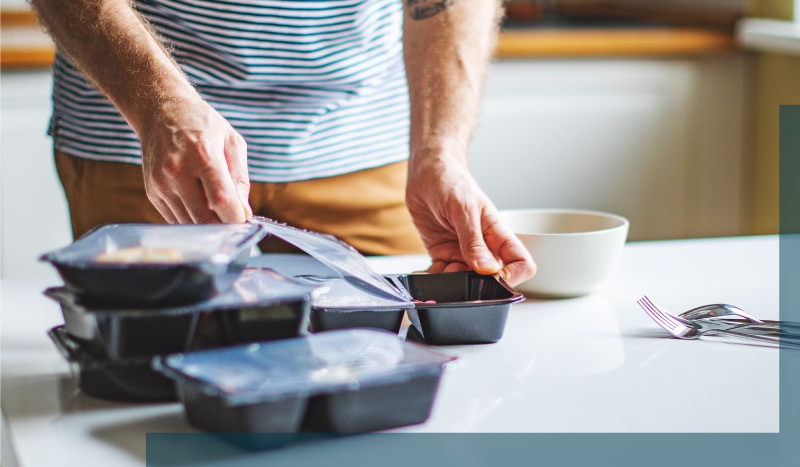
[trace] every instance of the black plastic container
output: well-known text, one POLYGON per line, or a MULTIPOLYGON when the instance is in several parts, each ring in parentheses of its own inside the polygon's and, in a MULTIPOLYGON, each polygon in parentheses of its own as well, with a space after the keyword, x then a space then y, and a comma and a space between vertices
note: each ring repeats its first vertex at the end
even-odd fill
POLYGON ((60 303, 65 323, 65 331, 87 351, 99 357, 114 359, 143 357, 244 343, 295 337, 307 333, 311 299, 316 287, 294 282, 268 269, 248 268, 237 279, 230 289, 204 302, 177 307, 155 308, 116 308, 104 306, 95 306, 70 289, 63 287, 46 289, 45 294, 60 303))
POLYGON ((480 275, 472 271, 446 273, 397 275, 388 277, 406 289, 416 301, 414 308, 407 311, 412 325, 406 338, 434 345, 451 345, 489 343, 498 342, 502 338, 505 328, 506 320, 511 304, 523 300, 524 296, 512 288, 501 279, 495 276, 480 275))
POLYGON ((79 389, 86 395, 105 400, 127 402, 146 402, 175 401, 177 397, 174 382, 151 368, 151 358, 144 357, 119 360, 112 360, 96 356, 84 348, 67 334, 62 325, 51 329, 48 334, 62 355, 70 364, 79 389))
POLYGON ((405 312, 414 307, 413 303, 409 301, 401 301, 381 296, 376 296, 342 277, 324 277, 308 275, 295 276, 294 279, 309 284, 321 284, 321 290, 312 300, 310 318, 310 332, 317 332, 340 329, 361 328, 373 328, 386 330, 395 333, 399 332, 405 312))
POLYGON ((267 234, 262 226, 250 224, 209 224, 187 225, 145 224, 111 224, 94 229, 67 247, 42 255, 41 260, 50 262, 57 270, 67 286, 99 304, 129 306, 156 306, 181 305, 199 302, 228 289, 244 268, 249 258, 252 247, 267 234))
MULTIPOLYGON (((350 246, 330 236, 301 230, 259 217, 255 222, 261 223, 270 233, 283 239, 303 250, 337 274, 333 276, 318 272, 307 275, 299 273, 298 268, 279 264, 274 266, 278 271, 285 270, 296 278, 321 282, 332 290, 328 295, 321 295, 312 301, 312 331, 363 326, 383 328, 396 333, 399 329, 403 312, 407 312, 414 329, 407 335, 429 344, 439 345, 488 343, 497 342, 503 335, 510 304, 524 299, 523 295, 512 288, 498 277, 480 275, 474 272, 462 272, 382 276, 373 271, 364 257, 350 246), (342 284, 349 284, 351 289, 341 293, 342 284), (324 302, 333 296, 333 304, 324 302), (380 299, 383 303, 371 302, 380 299), (379 313, 388 310, 392 313, 379 313)), ((274 258, 275 263, 286 262, 286 257, 274 258)))
POLYGON ((355 433, 381 430, 396 427, 418 424, 427 420, 436 394, 440 378, 440 371, 431 371, 427 374, 421 374, 407 381, 396 382, 364 388, 357 391, 347 391, 315 396, 309 399, 305 417, 302 424, 303 430, 314 432, 355 433))
POLYGON ((162 357, 153 360, 154 368, 175 379, 188 421, 201 430, 224 433, 296 433, 300 431, 354 433, 386 429, 424 422, 429 416, 444 365, 455 358, 426 347, 407 342, 388 332, 374 329, 349 329, 323 332, 293 339, 162 357))
POLYGON ((311 332, 319 332, 327 330, 358 328, 368 328, 383 329, 397 334, 401 328, 402 320, 407 308, 378 309, 334 308, 313 307, 311 312, 310 327, 311 332))
MULTIPOLYGON (((385 294, 376 295, 373 288, 366 288, 356 280, 344 276, 342 272, 327 266, 319 260, 309 255, 297 254, 264 254, 251 260, 251 264, 272 268, 284 275, 306 284, 322 286, 320 292, 312 299, 310 319, 310 332, 317 332, 340 329, 361 328, 373 328, 398 333, 405 313, 415 305, 410 299, 403 298, 401 294, 408 292, 398 290, 398 296, 390 297, 385 294)), ((390 283, 381 275, 381 280, 385 281, 387 286, 397 289, 398 285, 390 283)))

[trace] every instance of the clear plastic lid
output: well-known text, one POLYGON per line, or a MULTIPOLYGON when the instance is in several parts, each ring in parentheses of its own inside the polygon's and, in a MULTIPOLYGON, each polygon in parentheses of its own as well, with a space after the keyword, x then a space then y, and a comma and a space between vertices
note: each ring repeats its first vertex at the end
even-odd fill
POLYGON ((264 306, 298 300, 313 300, 316 295, 327 291, 324 286, 300 283, 287 278, 272 270, 264 268, 246 268, 234 282, 230 288, 205 301, 181 306, 171 306, 163 308, 151 307, 143 308, 125 307, 121 308, 104 306, 95 307, 82 301, 80 294, 67 287, 55 287, 45 290, 45 294, 52 299, 77 311, 90 312, 112 312, 126 315, 168 315, 216 310, 241 308, 251 306, 264 306))
POLYGON ((73 264, 122 265, 159 263, 168 264, 206 262, 217 263, 228 263, 245 249, 249 250, 268 233, 264 228, 256 224, 194 224, 178 225, 156 224, 112 224, 103 226, 91 231, 68 246, 42 255, 41 259, 58 264, 73 264))
POLYGON ((331 268, 342 274, 343 278, 356 286, 364 289, 375 295, 402 302, 413 301, 411 295, 404 289, 395 287, 384 277, 373 270, 362 255, 353 247, 331 235, 308 231, 289 226, 264 217, 254 216, 249 222, 263 226, 269 233, 299 248, 331 268))
POLYGON ((219 395, 231 406, 279 400, 289 397, 304 397, 402 381, 414 376, 440 370, 442 366, 456 358, 427 347, 403 341, 394 334, 374 329, 350 329, 323 332, 299 338, 206 351, 172 355, 155 359, 153 363, 154 368, 184 384, 193 384, 210 395, 219 395))
POLYGON ((387 309, 396 310, 400 308, 413 308, 414 304, 410 301, 401 302, 393 298, 389 299, 382 295, 378 295, 365 291, 363 287, 358 287, 343 277, 305 274, 292 277, 293 279, 312 286, 316 285, 320 286, 312 301, 312 305, 316 308, 342 310, 354 310, 365 309, 374 310, 387 309))

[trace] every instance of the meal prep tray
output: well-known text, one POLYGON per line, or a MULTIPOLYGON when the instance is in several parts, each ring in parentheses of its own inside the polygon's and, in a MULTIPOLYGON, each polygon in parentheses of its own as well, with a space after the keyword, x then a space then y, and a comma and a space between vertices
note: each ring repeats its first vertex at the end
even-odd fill
POLYGON ((359 287, 312 257, 300 254, 266 254, 254 259, 253 264, 266 265, 303 283, 322 285, 321 292, 312 299, 310 324, 312 332, 336 329, 365 327, 383 329, 397 333, 400 329, 404 313, 407 313, 412 323, 407 335, 409 340, 436 345, 450 345, 492 343, 502 338, 511 304, 524 300, 524 296, 497 276, 486 276, 471 272, 396 274, 383 277, 389 285, 407 295, 409 299, 391 299, 373 294, 367 289, 359 287))
POLYGON ((398 333, 406 310, 413 308, 412 300, 406 290, 391 283, 385 278, 372 270, 364 257, 351 246, 330 235, 307 231, 288 226, 263 217, 254 217, 251 221, 263 226, 269 234, 291 243, 311 256, 279 254, 260 257, 260 263, 303 282, 323 286, 324 291, 312 299, 310 328, 312 332, 350 328, 376 328, 398 333))
POLYGON ((445 273, 397 275, 388 277, 403 287, 417 300, 414 308, 408 311, 409 318, 412 323, 406 338, 434 345, 450 345, 491 343, 499 341, 503 336, 507 317, 511 304, 523 300, 524 296, 512 288, 498 277, 478 274, 472 271, 445 273))
POLYGON ((105 400, 127 402, 144 402, 173 401, 177 399, 174 382, 151 368, 151 358, 144 357, 116 360, 99 357, 88 351, 66 333, 64 326, 56 326, 47 333, 64 358, 69 362, 80 391, 87 395, 105 400))
POLYGON ((244 268, 249 258, 252 247, 267 234, 262 226, 250 224, 209 224, 187 225, 145 224, 113 224, 96 228, 66 247, 43 255, 40 260, 51 262, 67 286, 99 304, 129 306, 156 306, 181 305, 199 302, 228 289, 244 268))
POLYGON ((354 433, 386 429, 423 422, 428 418, 444 365, 456 358, 424 346, 406 342, 389 332, 373 329, 352 329, 328 331, 292 339, 221 349, 164 356, 154 359, 154 368, 175 380, 189 423, 203 430, 222 433, 280 433, 317 432, 354 433))
POLYGON ((206 301, 185 306, 157 308, 118 308, 106 306, 95 306, 70 289, 61 287, 47 289, 44 294, 60 303, 65 323, 64 331, 87 351, 99 357, 113 359, 142 357, 251 342, 296 337, 307 332, 311 298, 319 287, 296 283, 269 269, 247 268, 228 290, 206 301))
POLYGON ((312 299, 310 317, 310 332, 317 332, 329 330, 353 328, 373 328, 386 330, 398 334, 406 311, 413 308, 413 303, 408 301, 400 301, 374 295, 342 277, 300 275, 292 278, 310 285, 317 284, 321 286, 319 293, 312 299))

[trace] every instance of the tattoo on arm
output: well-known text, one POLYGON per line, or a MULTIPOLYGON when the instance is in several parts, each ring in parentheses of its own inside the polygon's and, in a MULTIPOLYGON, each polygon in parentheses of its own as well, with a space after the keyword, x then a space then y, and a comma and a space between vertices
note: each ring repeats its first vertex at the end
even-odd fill
POLYGON ((409 13, 414 20, 423 20, 435 16, 453 5, 454 0, 406 0, 409 13))

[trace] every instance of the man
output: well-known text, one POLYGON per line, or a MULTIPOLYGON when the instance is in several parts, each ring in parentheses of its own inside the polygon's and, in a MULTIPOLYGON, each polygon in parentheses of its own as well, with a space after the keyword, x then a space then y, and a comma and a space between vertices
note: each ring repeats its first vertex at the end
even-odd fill
POLYGON ((500 14, 499 1, 473 0, 383 0, 274 1, 194 0, 33 0, 33 5, 58 46, 54 72, 54 112, 51 124, 57 168, 68 200, 74 236, 102 223, 132 221, 184 223, 243 222, 254 213, 308 229, 333 234, 367 254, 419 253, 425 245, 433 260, 431 272, 473 269, 485 274, 498 272, 514 285, 532 276, 536 268, 527 251, 499 219, 496 209, 468 172, 467 153, 500 14))

